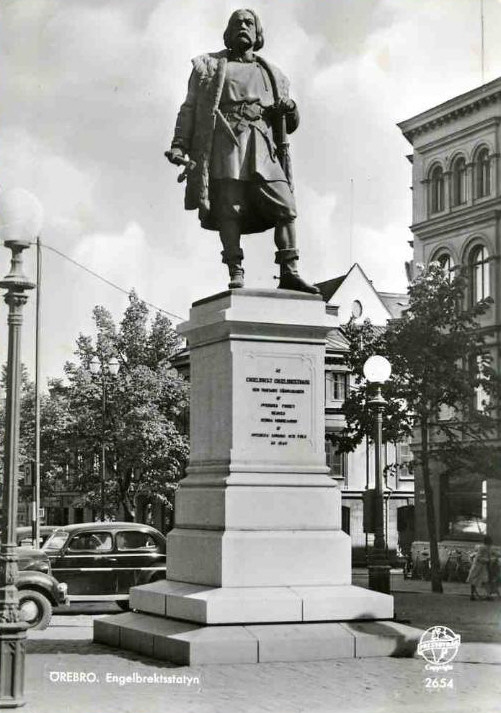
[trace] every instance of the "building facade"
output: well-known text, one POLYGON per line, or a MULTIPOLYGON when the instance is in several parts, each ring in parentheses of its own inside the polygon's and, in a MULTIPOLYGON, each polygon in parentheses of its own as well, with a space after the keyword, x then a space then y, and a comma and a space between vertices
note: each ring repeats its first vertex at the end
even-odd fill
MULTIPOLYGON (((375 487, 374 463, 375 459, 374 448, 368 439, 353 452, 348 454, 341 454, 336 451, 336 434, 344 427, 343 405, 347 392, 353 386, 346 362, 348 343, 343 334, 343 326, 351 320, 358 322, 368 319, 375 325, 384 328, 389 319, 398 317, 407 304, 407 295, 378 292, 358 264, 354 264, 348 273, 339 277, 317 284, 326 303, 326 311, 333 328, 327 338, 325 373, 325 405, 326 457, 331 476, 338 483, 342 493, 342 526, 352 539, 352 556, 354 565, 366 565, 368 551, 373 541, 373 535, 364 532, 363 519, 363 493, 375 487)), ((412 457, 409 443, 384 443, 383 448, 383 467, 393 466, 385 470, 384 493, 386 538, 390 557, 394 562, 399 547, 404 547, 413 537, 414 476, 410 464, 412 457)))
MULTIPOLYGON (((501 78, 495 80, 400 123, 399 127, 414 149, 409 158, 412 164, 412 230, 414 237, 414 265, 438 261, 445 270, 452 272, 462 266, 468 270, 468 301, 473 304, 486 297, 492 297, 493 303, 479 321, 486 334, 494 368, 500 368, 501 284, 500 243, 501 239, 501 78)), ((485 478, 474 472, 443 477, 436 468, 433 479, 433 486, 438 523, 439 545, 442 561, 453 548, 468 549, 488 532, 497 544, 501 543, 501 522, 498 515, 501 501, 499 474, 485 478)), ((416 475, 416 553, 428 547, 424 492, 418 469, 416 475)), ((482 393, 473 394, 475 408, 482 408, 482 393)), ((420 443, 417 439, 412 446, 419 452, 420 443)), ((499 445, 499 438, 494 436, 492 446, 499 445)), ((440 414, 438 418, 446 418, 448 414, 440 414)))

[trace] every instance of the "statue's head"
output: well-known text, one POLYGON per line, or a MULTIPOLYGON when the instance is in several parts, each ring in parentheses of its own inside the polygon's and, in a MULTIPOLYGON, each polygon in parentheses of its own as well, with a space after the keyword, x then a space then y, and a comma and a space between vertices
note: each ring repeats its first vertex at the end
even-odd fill
POLYGON ((225 46, 229 49, 248 49, 252 48, 256 51, 260 50, 264 44, 264 39, 262 26, 258 16, 252 9, 240 9, 232 13, 223 36, 225 46))

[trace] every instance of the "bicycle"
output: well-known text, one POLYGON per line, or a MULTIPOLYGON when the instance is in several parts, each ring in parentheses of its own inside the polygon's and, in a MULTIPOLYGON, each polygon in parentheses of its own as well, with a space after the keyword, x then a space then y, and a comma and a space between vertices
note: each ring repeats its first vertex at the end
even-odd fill
POLYGON ((466 560, 463 552, 460 549, 450 550, 448 558, 444 566, 443 573, 443 580, 449 582, 465 582, 469 571, 470 565, 469 560, 466 560))
POLYGON ((428 581, 431 579, 431 569, 430 556, 428 552, 424 551, 418 554, 413 569, 413 578, 428 581))

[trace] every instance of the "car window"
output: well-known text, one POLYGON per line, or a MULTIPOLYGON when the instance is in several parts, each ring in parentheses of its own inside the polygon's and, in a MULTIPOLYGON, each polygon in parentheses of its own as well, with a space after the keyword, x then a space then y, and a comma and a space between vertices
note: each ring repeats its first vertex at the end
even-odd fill
POLYGON ((69 533, 62 531, 56 531, 47 539, 42 548, 45 551, 58 551, 63 547, 69 536, 69 533))
POLYGON ((74 535, 69 544, 68 550, 72 552, 80 552, 84 551, 89 552, 104 552, 111 551, 112 547, 112 537, 110 533, 104 532, 85 532, 74 535))
POLYGON ((152 535, 146 532, 136 531, 124 531, 118 533, 116 537, 117 549, 120 550, 146 550, 151 551, 157 549, 157 544, 152 535))

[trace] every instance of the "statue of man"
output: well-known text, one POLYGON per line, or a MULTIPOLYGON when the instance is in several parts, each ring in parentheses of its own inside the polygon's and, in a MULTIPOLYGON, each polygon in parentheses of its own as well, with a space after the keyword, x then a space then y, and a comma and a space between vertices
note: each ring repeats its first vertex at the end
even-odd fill
POLYGON ((241 248, 241 235, 260 232, 273 228, 276 248, 276 261, 280 266, 280 288, 318 294, 318 289, 303 280, 297 272, 298 253, 295 230, 296 209, 287 150, 286 133, 291 133, 298 127, 299 117, 296 105, 289 97, 289 82, 280 71, 255 54, 264 44, 262 25, 254 10, 242 9, 232 13, 224 35, 225 50, 198 56, 194 60, 186 99, 179 111, 171 148, 166 154, 172 163, 187 163, 186 153, 191 161, 187 177, 185 209, 198 209, 202 228, 219 231, 223 247, 222 256, 229 269, 230 288, 244 287, 243 252, 241 248))

